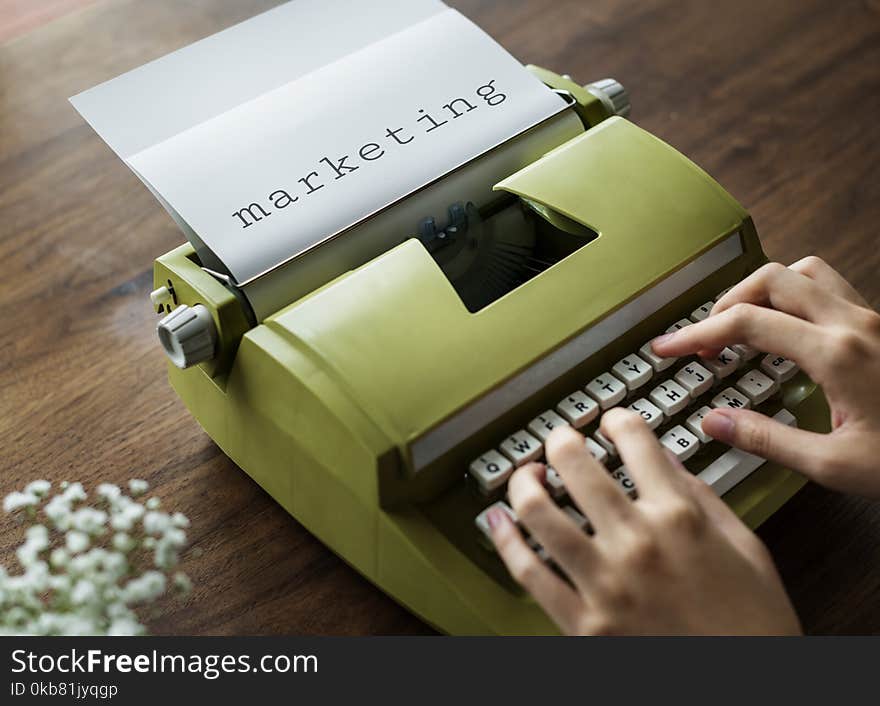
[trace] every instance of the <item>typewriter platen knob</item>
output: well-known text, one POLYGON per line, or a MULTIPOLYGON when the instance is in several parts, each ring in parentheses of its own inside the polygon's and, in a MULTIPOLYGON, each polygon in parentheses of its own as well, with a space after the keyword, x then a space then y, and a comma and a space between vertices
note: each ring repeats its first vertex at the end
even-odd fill
POLYGON ((590 83, 584 86, 587 91, 599 99, 612 114, 625 117, 629 115, 630 111, 630 101, 628 93, 621 83, 611 78, 606 78, 595 82, 590 83))
POLYGON ((175 366, 184 369, 213 358, 216 341, 216 329, 210 313, 206 307, 200 304, 192 306, 180 305, 158 322, 157 329, 159 339, 168 357, 175 366))

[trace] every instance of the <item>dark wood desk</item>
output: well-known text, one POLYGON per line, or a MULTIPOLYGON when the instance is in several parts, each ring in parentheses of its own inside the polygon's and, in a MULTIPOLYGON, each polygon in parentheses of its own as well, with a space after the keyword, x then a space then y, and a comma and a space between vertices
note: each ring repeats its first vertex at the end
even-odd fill
MULTIPOLYGON (((132 476, 143 477, 193 520, 191 538, 202 553, 186 558, 196 589, 188 600, 165 604, 149 625, 157 633, 259 634, 276 633, 424 633, 430 630, 338 560, 237 469, 201 431, 167 384, 148 299, 153 259, 183 241, 180 233, 151 195, 69 106, 66 97, 274 5, 271 0, 192 0, 100 2, 0 47, 0 255, 4 334, 0 340, 0 492, 6 493, 37 477, 120 483, 132 476)), ((614 75, 631 90, 634 120, 698 161, 751 210, 770 257, 786 262, 814 253, 830 261, 876 305, 880 304, 880 129, 880 6, 877 2, 808 0, 712 2, 506 1, 452 0, 452 4, 489 31, 520 59, 569 73, 583 81, 614 75)), ((816 633, 880 633, 880 507, 809 486, 762 528, 807 630, 816 633)), ((0 519, 0 560, 10 566, 21 533, 7 517, 0 519)))

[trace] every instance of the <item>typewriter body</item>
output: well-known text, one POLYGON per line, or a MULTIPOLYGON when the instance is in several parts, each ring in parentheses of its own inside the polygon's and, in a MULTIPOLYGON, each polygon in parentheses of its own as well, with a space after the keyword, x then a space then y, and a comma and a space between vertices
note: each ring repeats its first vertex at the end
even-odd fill
MULTIPOLYGON (((167 366, 171 384, 197 421, 224 452, 313 534, 378 587, 443 632, 458 634, 545 634, 557 630, 536 603, 514 584, 479 528, 481 512, 504 499, 504 482, 514 466, 540 455, 541 436, 557 422, 578 425, 626 490, 626 473, 595 435, 602 407, 646 401, 664 413, 652 423, 660 436, 677 429, 699 436, 688 419, 727 391, 806 429, 826 430, 829 415, 820 389, 784 359, 779 374, 763 353, 742 350, 690 386, 677 374, 696 358, 653 362, 644 345, 671 326, 702 318, 717 295, 766 262, 755 228, 747 212, 715 181, 681 154, 619 115, 627 111, 620 90, 607 82, 583 87, 564 76, 530 66, 549 89, 565 92, 583 130, 488 187, 497 197, 490 207, 472 208, 469 193, 456 194, 448 212, 413 224, 411 234, 345 271, 332 272, 309 292, 273 293, 277 304, 258 313, 245 294, 205 269, 188 243, 155 261, 153 305, 163 317, 159 335, 173 362, 167 366), (687 403, 663 407, 651 392, 667 381, 687 390, 687 403), (492 240, 524 228, 525 239, 480 256, 480 239, 492 240), (752 370, 772 384, 768 394, 747 394, 738 382, 752 370), (635 379, 614 373, 622 360, 639 356, 635 379), (615 379, 607 399, 596 383, 615 379)), ((731 451, 702 438, 685 460, 686 467, 707 479, 746 523, 755 528, 799 489, 803 478, 772 463, 755 460, 732 475, 717 465, 731 451)), ((564 488, 552 491, 566 505, 564 488)), ((345 249, 345 234, 332 242, 345 249)))

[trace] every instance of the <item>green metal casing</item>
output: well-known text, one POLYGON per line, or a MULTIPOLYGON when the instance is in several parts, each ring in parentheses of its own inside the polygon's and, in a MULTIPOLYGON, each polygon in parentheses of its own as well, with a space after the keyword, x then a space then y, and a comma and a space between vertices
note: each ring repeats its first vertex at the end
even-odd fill
MULTIPOLYGON (((623 119, 609 117, 495 187, 529 199, 597 231, 599 238, 477 313, 468 312, 445 276, 418 240, 410 240, 278 311, 255 327, 250 327, 235 296, 200 268, 189 245, 179 247, 155 261, 155 284, 172 287, 176 304, 203 304, 212 312, 219 334, 217 359, 184 371, 169 365, 169 381, 196 419, 221 449, 312 533, 380 588, 440 630, 455 634, 545 634, 557 630, 536 604, 507 580, 496 556, 477 546, 473 517, 487 501, 465 495, 463 477, 468 461, 570 392, 766 261, 748 213, 707 174, 663 142, 623 119), (741 238, 742 253, 548 386, 484 425, 443 456, 415 474, 410 451, 413 441, 733 234, 741 238)), ((750 526, 757 526, 802 486, 802 478, 769 462, 724 497, 750 526)), ((800 373, 784 387, 784 402, 805 429, 827 430, 827 409, 820 390, 800 373)))

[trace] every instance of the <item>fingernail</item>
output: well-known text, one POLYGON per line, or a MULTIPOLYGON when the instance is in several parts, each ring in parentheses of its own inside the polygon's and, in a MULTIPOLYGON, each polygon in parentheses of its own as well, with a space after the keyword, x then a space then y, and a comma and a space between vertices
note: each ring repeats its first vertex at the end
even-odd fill
POLYGON ((671 333, 666 333, 657 337, 652 340, 652 345, 663 344, 671 340, 675 336, 677 332, 669 332, 671 333))
POLYGON ((487 514, 487 521, 491 530, 493 530, 498 528, 503 520, 502 517, 503 512, 496 508, 491 510, 487 514))
POLYGON ((733 419, 721 411, 714 410, 702 420, 702 428, 707 434, 720 441, 729 443, 733 440, 735 427, 735 423, 733 419))

